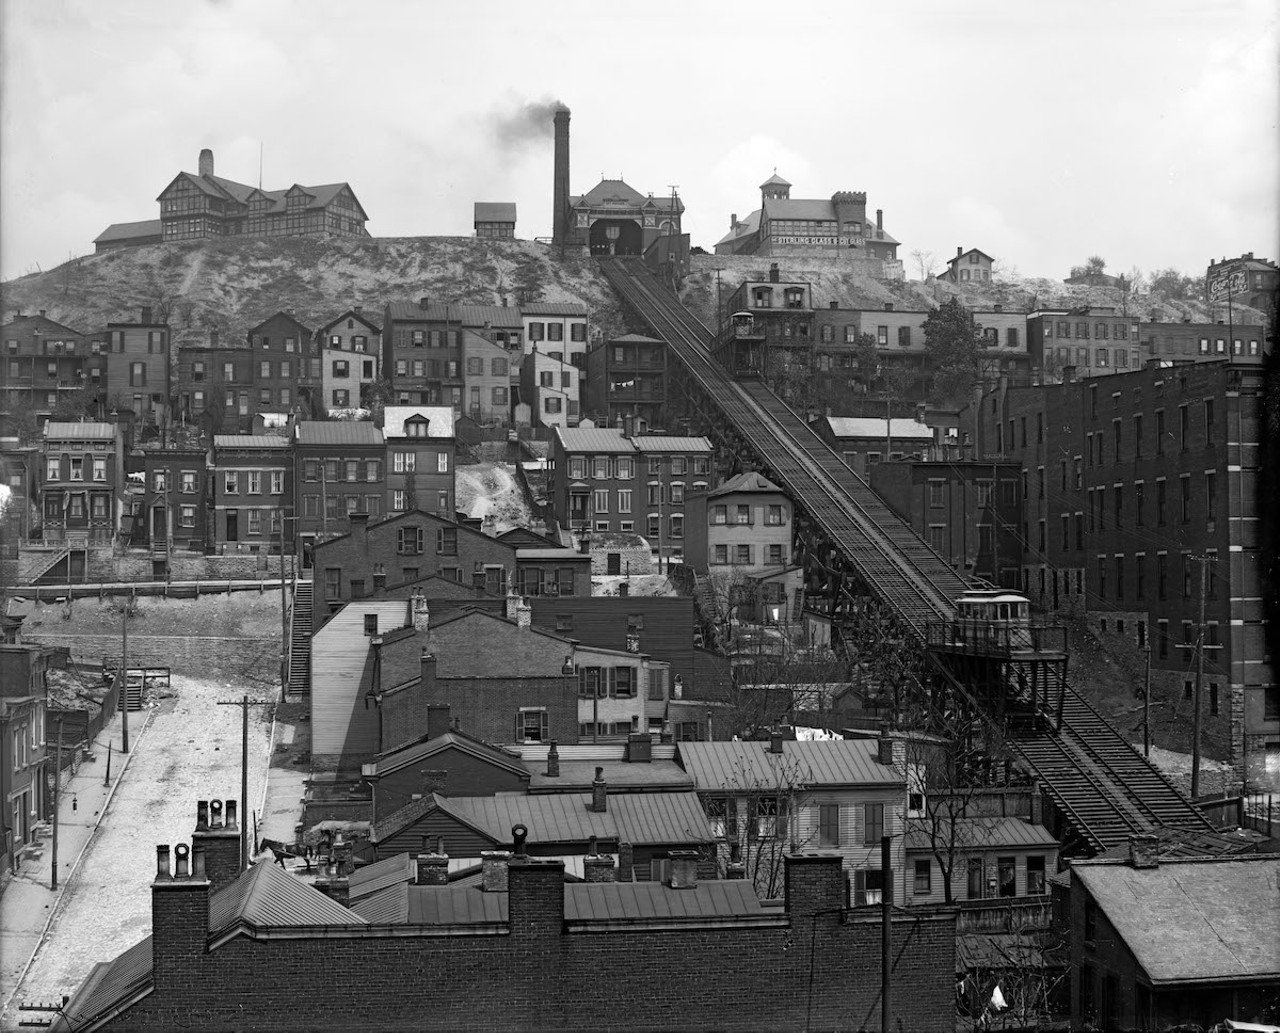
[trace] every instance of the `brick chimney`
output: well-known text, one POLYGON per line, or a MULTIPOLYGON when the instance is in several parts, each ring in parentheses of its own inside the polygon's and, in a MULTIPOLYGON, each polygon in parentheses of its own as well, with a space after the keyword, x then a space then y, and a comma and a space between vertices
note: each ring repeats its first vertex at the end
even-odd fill
POLYGON ((448 857, 444 850, 443 838, 438 838, 435 851, 428 852, 427 837, 423 836, 423 851, 417 855, 414 884, 421 886, 429 885, 440 886, 446 885, 448 881, 448 857))
POLYGON ((630 842, 621 842, 619 846, 617 882, 634 882, 634 856, 633 847, 630 842))
POLYGON ((512 937, 534 941, 540 951, 553 951, 562 932, 564 921, 564 863, 559 860, 540 859, 518 856, 512 858, 508 870, 508 908, 510 933, 512 937))
POLYGON ((433 739, 451 731, 450 716, 450 706, 445 703, 427 703, 427 717, 426 734, 428 739, 433 739))
POLYGON ((877 761, 883 765, 890 765, 894 764, 893 749, 893 740, 889 734, 889 727, 887 723, 881 723, 878 730, 877 745, 877 761))
POLYGON ((412 625, 416 633, 427 633, 429 626, 429 607, 427 601, 421 593, 414 593, 411 597, 411 615, 412 625))
POLYGON ((531 618, 532 610, 531 606, 521 599, 516 606, 516 623, 520 629, 529 629, 531 626, 531 618))
POLYGON ((553 244, 560 245, 566 244, 570 229, 570 110, 565 107, 558 107, 553 117, 554 146, 553 163, 553 244))
POLYGON ((616 877, 613 856, 601 853, 598 849, 597 837, 591 836, 587 854, 584 858, 584 881, 588 883, 601 883, 616 882, 616 877))
POLYGON ((1157 837, 1146 835, 1137 835, 1129 837, 1129 865, 1135 869, 1146 869, 1158 867, 1159 863, 1158 857, 1159 853, 1157 837))
POLYGON ((603 767, 597 766, 595 770, 595 777, 592 783, 592 798, 589 809, 596 813, 605 813, 607 809, 607 786, 603 774, 603 767))
POLYGON ((215 891, 235 880, 240 875, 240 831, 237 821, 238 800, 232 799, 223 801, 215 799, 211 801, 198 800, 196 825, 192 837, 192 847, 203 851, 206 875, 210 883, 211 891, 215 891))
POLYGON ((883 233, 883 211, 880 209, 876 209, 876 226, 878 233, 883 233))
POLYGON ((508 878, 511 853, 507 851, 483 851, 481 855, 482 866, 481 885, 482 890, 486 892, 508 892, 508 878))
POLYGON ((956 258, 962 257, 963 253, 963 249, 962 246, 957 246, 956 253, 956 258))
POLYGON ((840 853, 816 853, 790 854, 784 858, 785 908, 790 918, 841 908, 845 905, 845 881, 840 853))
POLYGON ((1044 821, 1043 806, 1043 793, 1042 786, 1039 780, 1033 780, 1031 784, 1028 822, 1033 825, 1043 825, 1044 821))
MULTIPOLYGON (((437 662, 436 656, 428 650, 423 649, 420 659, 420 682, 418 688, 420 696, 428 696, 433 693, 436 682, 437 662)), ((431 715, 428 711, 428 723, 431 715)))
POLYGON ((779 729, 773 729, 770 733, 769 753, 780 755, 784 753, 783 743, 784 739, 783 734, 779 729))
POLYGON ((695 888, 697 884, 697 866, 700 854, 695 850, 674 850, 669 853, 670 872, 669 877, 669 886, 674 889, 684 889, 695 888))
POLYGON ((189 988, 192 970, 206 950, 210 923, 209 905, 210 885, 206 875, 203 849, 194 853, 187 844, 178 844, 173 850, 173 867, 170 866, 170 846, 157 845, 157 871, 152 887, 152 964, 154 985, 160 991, 177 991, 189 988))
POLYGON ((559 777, 560 773, 558 746, 556 740, 551 740, 549 747, 547 758, 547 764, 545 773, 547 777, 559 777))
POLYGON ((208 148, 205 148, 200 151, 198 159, 198 175, 201 177, 209 177, 215 174, 214 156, 212 150, 208 148))
POLYGON ((517 620, 517 608, 521 602, 521 598, 513 592, 509 591, 505 598, 505 615, 506 619, 513 621, 517 620))
POLYGON ((737 229, 738 224, 738 218, 736 213, 731 213, 730 222, 730 226, 731 230, 737 229))
POLYGON ((737 841, 730 843, 730 853, 726 868, 725 878, 729 880, 745 880, 745 865, 741 856, 741 845, 737 841))

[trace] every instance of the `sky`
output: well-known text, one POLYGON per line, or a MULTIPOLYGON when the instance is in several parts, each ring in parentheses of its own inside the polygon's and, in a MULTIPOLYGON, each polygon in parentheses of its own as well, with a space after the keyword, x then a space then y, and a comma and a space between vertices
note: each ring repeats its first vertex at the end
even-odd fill
POLYGON ((551 124, 537 113, 559 100, 572 109, 572 193, 618 175, 645 194, 679 189, 693 243, 710 251, 730 221, 759 207, 759 184, 777 169, 798 199, 864 190, 915 278, 914 250, 944 262, 958 247, 978 247, 1022 275, 1061 278, 1096 253, 1116 272, 1172 267, 1199 276, 1210 258, 1247 252, 1278 259, 1280 175, 1280 7, 1271 0, 989 0, 981 5, 915 0, 892 3, 734 0, 690 2, 321 0, 4 0, 0 5, 0 278, 6 280, 92 252, 92 239, 113 222, 158 218, 157 196, 180 170, 195 172, 201 147, 214 150, 217 175, 252 184, 272 188, 345 181, 354 187, 374 236, 470 235, 474 200, 517 202, 520 237, 549 236, 551 227, 551 124))

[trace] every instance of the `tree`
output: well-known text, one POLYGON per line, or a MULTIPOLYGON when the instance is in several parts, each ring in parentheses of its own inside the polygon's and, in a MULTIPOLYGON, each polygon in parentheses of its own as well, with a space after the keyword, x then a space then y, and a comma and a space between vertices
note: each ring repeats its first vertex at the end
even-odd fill
POLYGON ((876 336, 862 331, 858 336, 854 346, 854 360, 856 371, 856 378, 868 391, 880 374, 880 357, 877 350, 876 336))
POLYGON ((1106 261, 1101 256, 1095 255, 1089 257, 1083 266, 1072 266, 1070 278, 1096 278, 1105 275, 1106 261))
POLYGON ((911 257, 917 266, 920 281, 927 281, 932 278, 936 264, 936 257, 933 252, 917 249, 911 252, 911 257))
POLYGON ((930 312, 923 325, 925 345, 926 367, 929 373, 931 394, 937 399, 966 399, 982 373, 981 325, 976 322, 971 312, 954 297, 930 312))

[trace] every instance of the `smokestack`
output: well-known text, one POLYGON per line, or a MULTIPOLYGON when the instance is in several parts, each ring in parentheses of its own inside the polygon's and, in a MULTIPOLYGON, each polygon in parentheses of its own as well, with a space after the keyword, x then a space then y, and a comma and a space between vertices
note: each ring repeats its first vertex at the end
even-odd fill
POLYGON ((556 110, 554 117, 553 220, 553 244, 563 245, 567 242, 569 213, 569 180, 570 170, 569 133, 570 111, 565 106, 556 110))
POLYGON ((877 231, 883 231, 883 211, 880 209, 876 209, 876 223, 877 231))
POLYGON ((589 810, 598 813, 604 813, 607 809, 607 786, 603 774, 603 767, 597 766, 595 770, 595 777, 592 783, 592 798, 589 810))
POLYGON ((200 151, 198 162, 198 175, 201 177, 210 177, 214 175, 214 156, 212 150, 208 148, 205 148, 200 151))

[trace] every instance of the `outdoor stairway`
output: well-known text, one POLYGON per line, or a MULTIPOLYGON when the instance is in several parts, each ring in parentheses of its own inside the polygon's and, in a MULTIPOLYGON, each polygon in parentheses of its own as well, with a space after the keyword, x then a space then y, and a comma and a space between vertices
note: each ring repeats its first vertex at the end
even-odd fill
POLYGON ((140 675, 129 674, 125 677, 123 689, 118 699, 118 710, 123 710, 127 701, 128 711, 140 711, 143 707, 143 691, 145 679, 140 675))
POLYGON ((71 552, 70 547, 64 547, 56 552, 30 576, 29 580, 31 584, 36 584, 49 575, 62 562, 68 560, 71 552))
POLYGON ((296 583, 291 611, 288 686, 288 694, 307 694, 310 690, 311 639, 313 631, 313 585, 311 581, 300 580, 296 583))

